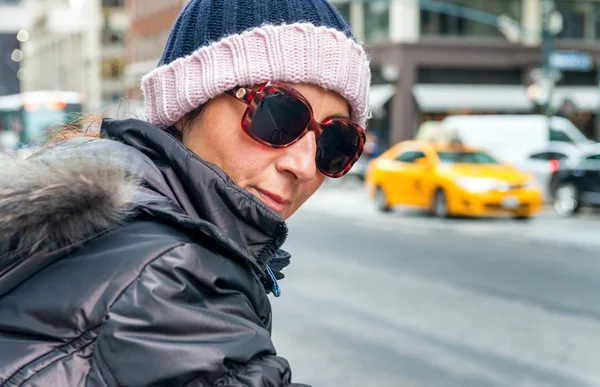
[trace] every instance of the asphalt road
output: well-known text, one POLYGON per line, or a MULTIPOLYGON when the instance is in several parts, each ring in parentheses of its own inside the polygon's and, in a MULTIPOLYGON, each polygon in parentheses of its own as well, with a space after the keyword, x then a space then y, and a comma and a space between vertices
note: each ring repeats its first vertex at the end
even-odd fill
MULTIPOLYGON (((350 205, 352 196, 343 192, 325 190, 289 221, 290 236, 284 247, 293 254, 292 263, 285 271, 287 277, 280 282, 282 297, 272 300, 274 311, 274 341, 279 353, 291 362, 294 381, 320 386, 395 387, 471 387, 504 386, 509 387, 600 386, 600 254, 594 239, 581 239, 580 244, 545 243, 553 238, 550 231, 524 232, 541 228, 549 219, 522 225, 511 220, 497 221, 473 220, 440 226, 441 221, 410 213, 406 216, 395 214, 382 218, 368 206, 350 205), (550 232, 546 239, 536 237, 550 232), (499 229, 515 230, 512 234, 499 229), (480 232, 488 226, 492 231, 480 232)), ((586 218, 572 221, 600 230, 600 220, 586 218)))

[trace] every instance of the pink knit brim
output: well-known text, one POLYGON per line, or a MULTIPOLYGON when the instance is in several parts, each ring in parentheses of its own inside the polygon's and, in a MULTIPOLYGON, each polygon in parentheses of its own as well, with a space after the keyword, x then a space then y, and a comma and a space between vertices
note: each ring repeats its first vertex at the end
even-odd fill
POLYGON ((251 86, 270 81, 314 84, 336 92, 347 100, 352 109, 352 119, 363 127, 370 116, 368 104, 371 76, 368 57, 362 47, 339 31, 306 23, 288 25, 264 26, 236 35, 232 35, 210 45, 199 49, 187 57, 180 58, 169 64, 157 68, 142 78, 141 86, 144 97, 146 120, 161 128, 169 127, 181 119, 184 115, 213 98, 236 86, 251 86))

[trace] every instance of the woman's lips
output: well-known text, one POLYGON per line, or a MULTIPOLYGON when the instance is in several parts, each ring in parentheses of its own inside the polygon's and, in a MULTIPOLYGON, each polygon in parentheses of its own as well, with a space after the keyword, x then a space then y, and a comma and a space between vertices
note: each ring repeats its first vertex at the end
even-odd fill
POLYGON ((291 202, 283 197, 269 191, 258 188, 255 188, 258 193, 261 200, 270 208, 281 215, 288 207, 291 202))

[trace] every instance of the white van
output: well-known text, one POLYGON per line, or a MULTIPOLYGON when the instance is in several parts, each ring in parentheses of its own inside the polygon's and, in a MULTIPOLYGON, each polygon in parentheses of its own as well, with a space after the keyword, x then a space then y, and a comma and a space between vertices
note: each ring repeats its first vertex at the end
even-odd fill
POLYGON ((559 142, 571 144, 583 150, 594 143, 585 137, 571 121, 562 117, 550 117, 550 133, 548 129, 548 119, 543 115, 468 115, 460 116, 447 116, 436 130, 436 141, 446 142, 451 141, 459 141, 468 146, 484 149, 499 159, 508 162, 520 162, 536 149, 541 149, 548 146, 549 142, 559 142))

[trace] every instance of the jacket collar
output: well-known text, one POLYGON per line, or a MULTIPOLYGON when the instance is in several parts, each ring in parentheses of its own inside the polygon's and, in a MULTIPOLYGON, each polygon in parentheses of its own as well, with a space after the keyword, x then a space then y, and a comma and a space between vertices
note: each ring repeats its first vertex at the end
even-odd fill
MULTIPOLYGON (((140 151, 152 161, 153 166, 143 165, 139 167, 146 187, 151 191, 168 198, 173 205, 161 208, 181 223, 195 225, 207 232, 212 230, 220 240, 249 259, 262 270, 277 253, 287 236, 287 226, 282 218, 251 194, 238 186, 218 167, 201 159, 170 134, 146 122, 134 119, 124 120, 116 120, 104 119, 101 129, 103 134, 133 147, 140 151), (207 223, 216 227, 206 227, 207 223)), ((146 195, 146 207, 151 211, 160 207, 156 205, 156 195, 146 195)))

